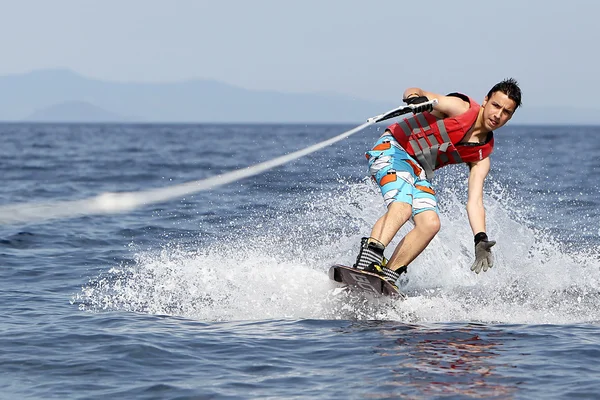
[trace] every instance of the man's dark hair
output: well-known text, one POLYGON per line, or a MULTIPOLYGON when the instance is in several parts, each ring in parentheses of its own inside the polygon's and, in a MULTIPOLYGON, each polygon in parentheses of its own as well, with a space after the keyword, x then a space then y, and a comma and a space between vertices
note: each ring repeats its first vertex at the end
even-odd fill
POLYGON ((512 100, 515 102, 517 109, 521 104, 521 91, 516 80, 512 78, 507 78, 493 86, 490 90, 487 95, 488 99, 496 92, 501 92, 505 94, 512 100))

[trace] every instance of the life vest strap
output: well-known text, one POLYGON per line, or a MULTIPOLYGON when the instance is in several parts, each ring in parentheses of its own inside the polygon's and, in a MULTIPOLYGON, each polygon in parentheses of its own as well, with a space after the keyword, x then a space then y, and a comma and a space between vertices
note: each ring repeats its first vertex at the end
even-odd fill
MULTIPOLYGON (((412 134, 420 134, 423 136, 416 140, 414 139, 409 139, 409 143, 414 151, 414 156, 424 169, 427 179, 430 180, 434 178, 434 171, 437 166, 438 155, 442 165, 447 164, 450 160, 446 151, 450 147, 452 143, 442 119, 438 119, 436 123, 438 130, 443 142, 440 144, 433 134, 427 135, 427 141, 424 136, 430 125, 422 114, 417 114, 416 119, 409 119, 400 123, 403 132, 409 136, 409 131, 412 134), (404 129, 411 124, 411 120, 414 122, 418 121, 419 127, 410 127, 413 129, 404 129), (401 123, 404 122, 404 127, 401 123)), ((457 150, 453 150, 450 154, 455 163, 463 162, 457 150)))

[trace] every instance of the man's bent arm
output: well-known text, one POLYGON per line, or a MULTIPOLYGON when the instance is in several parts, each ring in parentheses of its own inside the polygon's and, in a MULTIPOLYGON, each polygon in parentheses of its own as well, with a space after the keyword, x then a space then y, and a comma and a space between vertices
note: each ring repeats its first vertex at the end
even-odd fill
POLYGON ((450 117, 454 117, 462 114, 468 110, 470 106, 470 104, 457 97, 451 96, 447 96, 429 92, 419 88, 412 87, 406 89, 403 94, 403 99, 415 96, 426 96, 429 100, 436 99, 438 100, 438 104, 433 107, 434 111, 433 112, 436 116, 441 118, 450 117))
POLYGON ((467 211, 470 225, 474 235, 480 232, 486 232, 485 215, 485 211, 483 201, 483 193, 484 181, 490 169, 490 158, 486 158, 483 160, 475 162, 469 164, 470 170, 468 182, 468 190, 467 211))

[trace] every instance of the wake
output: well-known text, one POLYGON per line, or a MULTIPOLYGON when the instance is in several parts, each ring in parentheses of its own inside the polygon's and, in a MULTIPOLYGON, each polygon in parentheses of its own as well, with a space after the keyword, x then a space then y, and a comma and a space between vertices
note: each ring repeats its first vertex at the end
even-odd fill
POLYGON ((412 112, 415 108, 419 108, 427 104, 436 105, 438 99, 433 99, 427 102, 414 105, 404 105, 370 118, 365 123, 329 139, 297 151, 245 168, 240 169, 202 180, 175 185, 167 187, 135 192, 113 193, 106 193, 83 200, 8 205, 0 207, 0 225, 43 221, 101 214, 112 214, 134 210, 147 205, 164 202, 218 187, 249 177, 257 175, 315 152, 342 140, 374 124, 412 112))
POLYGON ((378 122, 373 117, 363 124, 329 139, 305 148, 249 167, 240 169, 201 180, 160 188, 134 192, 104 193, 87 199, 38 203, 19 204, 0 206, 0 225, 19 224, 102 214, 113 214, 127 212, 149 205, 164 202, 218 187, 249 177, 257 175, 310 154, 344 139, 378 122))

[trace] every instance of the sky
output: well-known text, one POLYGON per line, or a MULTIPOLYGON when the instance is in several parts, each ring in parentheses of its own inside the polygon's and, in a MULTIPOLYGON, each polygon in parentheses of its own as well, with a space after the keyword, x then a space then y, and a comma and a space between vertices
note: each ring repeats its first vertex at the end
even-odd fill
POLYGON ((369 100, 399 102, 405 88, 415 86, 437 93, 460 91, 482 100, 491 86, 506 77, 515 77, 521 84, 524 105, 553 106, 576 103, 595 108, 595 93, 600 91, 598 75, 600 56, 600 2, 593 0, 511 0, 497 1, 451 0, 408 1, 390 0, 177 0, 165 1, 147 0, 0 0, 0 55, 0 76, 48 68, 67 68, 89 77, 117 81, 169 82, 196 78, 212 79, 250 89, 290 92, 315 92, 338 93, 369 100))

